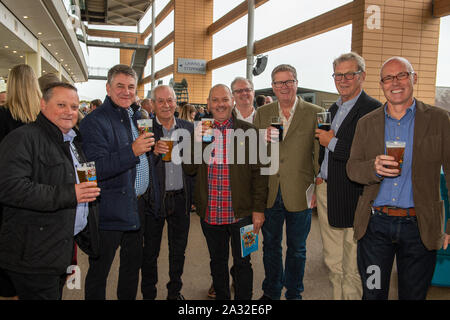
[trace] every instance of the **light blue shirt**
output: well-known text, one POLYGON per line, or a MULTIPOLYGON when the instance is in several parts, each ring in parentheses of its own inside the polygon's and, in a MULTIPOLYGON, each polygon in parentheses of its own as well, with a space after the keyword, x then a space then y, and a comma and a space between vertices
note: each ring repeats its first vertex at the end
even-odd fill
MULTIPOLYGON (((338 105, 338 110, 332 122, 330 130, 334 131, 336 136, 340 127, 360 96, 362 89, 359 94, 354 98, 343 103, 341 96, 336 102, 337 107, 338 105)), ((330 141, 328 145, 325 149, 325 154, 323 162, 322 162, 319 175, 322 179, 327 180, 328 176, 328 167, 329 151, 334 152, 338 139, 334 136, 330 141)))
MULTIPOLYGON (((74 231, 74 235, 76 235, 80 232, 86 227, 87 223, 87 219, 89 211, 88 203, 78 203, 76 209, 75 222, 74 231)), ((77 157, 74 153, 71 146, 70 150, 75 171, 75 175, 77 184, 80 183, 78 176, 76 173, 76 168, 79 163, 79 161, 77 157)), ((76 135, 75 131, 71 129, 67 134, 63 134, 64 141, 68 141, 72 144, 73 140, 76 135)))
POLYGON ((401 175, 396 177, 385 177, 381 183, 379 192, 374 202, 374 206, 391 206, 403 208, 410 208, 414 207, 412 184, 411 174, 412 168, 413 143, 414 133, 414 128, 416 108, 416 102, 414 100, 411 106, 406 110, 406 114, 399 120, 394 119, 388 114, 386 104, 385 107, 385 141, 393 141, 397 140, 406 142, 401 175))

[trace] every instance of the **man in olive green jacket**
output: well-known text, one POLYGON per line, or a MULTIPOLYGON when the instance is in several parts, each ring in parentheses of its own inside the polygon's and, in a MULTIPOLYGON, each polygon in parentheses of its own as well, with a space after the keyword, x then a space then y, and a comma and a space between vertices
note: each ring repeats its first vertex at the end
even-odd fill
MULTIPOLYGON (((282 289, 284 285, 287 290, 285 295, 287 299, 301 299, 301 293, 303 289, 303 277, 306 258, 306 239, 310 231, 311 219, 311 211, 308 207, 306 196, 306 191, 313 182, 318 171, 319 144, 315 137, 315 130, 317 126, 317 113, 325 110, 316 105, 306 102, 296 95, 297 91, 297 76, 295 68, 289 65, 280 65, 272 71, 272 88, 279 101, 259 107, 253 124, 259 129, 268 129, 267 141, 271 140, 275 128, 271 126, 273 117, 280 117, 283 125, 283 138, 279 144, 279 169, 277 173, 269 176, 268 198, 265 213, 265 222, 262 229, 264 238, 263 257, 265 272, 265 279, 263 283, 264 296, 260 299, 280 299, 282 289), (284 221, 286 221, 287 253, 285 269, 283 270, 281 245, 284 221)), ((278 160, 272 157, 272 161, 278 160)))

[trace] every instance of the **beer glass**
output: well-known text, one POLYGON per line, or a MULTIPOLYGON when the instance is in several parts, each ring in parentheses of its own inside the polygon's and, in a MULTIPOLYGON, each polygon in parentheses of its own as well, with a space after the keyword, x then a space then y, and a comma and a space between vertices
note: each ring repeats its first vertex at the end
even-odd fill
POLYGON ((137 123, 139 135, 141 135, 147 132, 151 132, 152 130, 152 119, 140 119, 136 121, 138 122, 137 123))
POLYGON ((85 182, 97 182, 95 163, 96 162, 91 162, 81 163, 77 165, 76 170, 77 168, 77 173, 79 180, 80 183, 85 182))
POLYGON ((213 136, 213 128, 212 130, 214 119, 210 118, 202 118, 201 121, 202 126, 204 131, 203 136, 202 138, 203 142, 212 142, 213 136))
MULTIPOLYGON (((281 117, 272 117, 271 120, 271 126, 276 128, 278 131, 278 140, 280 143, 283 139, 283 123, 281 117)), ((271 140, 272 138, 272 133, 271 135, 271 140)), ((276 142, 275 140, 274 142, 276 142)))
POLYGON ((163 141, 168 147, 169 149, 169 151, 163 155, 162 156, 162 160, 165 161, 170 162, 171 160, 171 155, 173 147, 174 141, 175 139, 171 137, 163 137, 159 140, 163 141))
POLYGON ((322 113, 317 113, 317 116, 318 128, 322 130, 329 131, 331 127, 331 113, 329 112, 320 112, 322 113))
POLYGON ((406 142, 404 141, 386 141, 386 151, 387 155, 392 156, 396 159, 394 161, 399 162, 399 166, 386 166, 387 168, 392 169, 399 169, 399 175, 401 175, 401 171, 402 167, 404 152, 406 144, 406 142))

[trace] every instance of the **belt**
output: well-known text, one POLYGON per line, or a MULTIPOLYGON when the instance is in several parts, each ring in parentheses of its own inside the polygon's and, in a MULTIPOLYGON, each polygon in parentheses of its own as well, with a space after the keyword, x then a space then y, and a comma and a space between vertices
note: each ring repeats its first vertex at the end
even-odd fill
POLYGON ((386 214, 390 216, 404 217, 411 216, 416 216, 415 208, 400 208, 387 206, 384 206, 380 207, 373 207, 374 210, 378 212, 386 214))
POLYGON ((184 193, 184 189, 178 189, 180 190, 175 190, 167 191, 164 193, 168 196, 173 196, 178 195, 184 193))

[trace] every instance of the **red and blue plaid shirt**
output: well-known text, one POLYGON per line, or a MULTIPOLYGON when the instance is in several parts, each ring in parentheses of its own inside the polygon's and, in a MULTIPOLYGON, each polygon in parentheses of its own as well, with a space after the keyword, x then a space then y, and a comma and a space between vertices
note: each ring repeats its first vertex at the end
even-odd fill
POLYGON ((239 220, 235 218, 232 206, 232 198, 230 182, 229 167, 227 160, 227 134, 227 129, 232 129, 233 122, 231 118, 222 123, 214 121, 213 127, 215 134, 214 147, 209 160, 208 169, 208 206, 206 211, 205 222, 209 224, 216 225, 232 224, 239 220))

